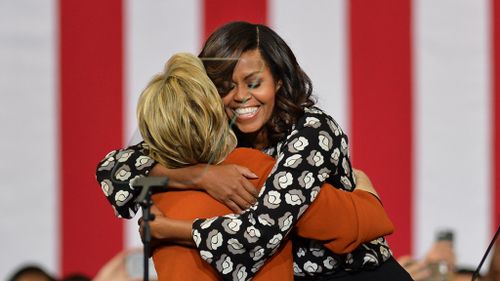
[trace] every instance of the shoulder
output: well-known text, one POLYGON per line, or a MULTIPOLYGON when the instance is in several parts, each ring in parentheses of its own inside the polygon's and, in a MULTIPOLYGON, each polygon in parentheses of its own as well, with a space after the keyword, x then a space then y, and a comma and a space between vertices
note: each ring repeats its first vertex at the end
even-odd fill
POLYGON ((332 133, 333 135, 338 136, 345 135, 340 125, 335 121, 333 117, 328 114, 321 109, 317 107, 313 106, 314 107, 308 107, 304 109, 304 113, 297 121, 292 131, 291 136, 298 131, 296 130, 301 130, 309 128, 313 129, 317 129, 318 131, 322 131, 326 130, 332 133))

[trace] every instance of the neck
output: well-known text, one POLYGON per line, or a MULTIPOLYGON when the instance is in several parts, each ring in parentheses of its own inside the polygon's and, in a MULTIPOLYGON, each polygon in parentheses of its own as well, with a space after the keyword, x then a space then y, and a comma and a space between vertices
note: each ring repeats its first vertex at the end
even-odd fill
POLYGON ((267 136, 267 133, 265 129, 261 129, 260 131, 251 133, 246 133, 238 132, 238 139, 239 145, 237 146, 251 147, 256 149, 261 150, 267 147, 269 144, 267 136))

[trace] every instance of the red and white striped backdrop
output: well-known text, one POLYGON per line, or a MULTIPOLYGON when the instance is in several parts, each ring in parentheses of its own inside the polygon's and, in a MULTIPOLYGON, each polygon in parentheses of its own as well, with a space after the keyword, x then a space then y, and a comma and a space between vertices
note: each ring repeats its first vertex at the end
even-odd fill
POLYGON ((397 229, 389 240, 397 255, 411 253, 419 257, 429 246, 437 229, 450 227, 455 230, 459 263, 472 266, 477 264, 497 224, 500 213, 500 84, 500 6, 496 0, 334 0, 301 1, 279 0, 237 1, 228 0, 148 1, 0 0, 0 212, 0 275, 5 275, 22 262, 33 261, 41 263, 54 273, 63 274, 78 271, 94 274, 103 263, 126 245, 137 245, 137 230, 134 224, 124 224, 114 217, 94 178, 95 165, 107 151, 130 143, 135 131, 134 107, 139 93, 149 79, 175 51, 198 52, 204 39, 216 27, 225 22, 238 19, 269 24, 288 42, 314 83, 320 104, 340 122, 350 135, 355 166, 365 170, 372 178, 397 229))

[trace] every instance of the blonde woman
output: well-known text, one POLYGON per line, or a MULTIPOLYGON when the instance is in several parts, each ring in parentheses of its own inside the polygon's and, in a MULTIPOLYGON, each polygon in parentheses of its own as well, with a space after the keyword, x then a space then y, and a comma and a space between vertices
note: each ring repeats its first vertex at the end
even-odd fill
MULTIPOLYGON (((250 167, 256 175, 250 182, 257 187, 262 186, 274 164, 274 159, 254 149, 242 148, 234 149, 236 145, 236 138, 228 123, 223 104, 214 85, 208 77, 200 60, 194 56, 186 53, 181 53, 173 56, 167 63, 163 72, 153 77, 141 95, 138 105, 137 114, 140 131, 149 156, 169 169, 173 170, 203 163, 211 164, 224 163, 250 167)), ((156 219, 151 222, 151 233, 157 244, 164 243, 152 253, 159 280, 216 280, 220 278, 217 272, 204 261, 196 249, 191 232, 194 219, 211 217, 231 213, 230 209, 204 192, 182 189, 191 184, 177 180, 173 185, 179 189, 175 192, 168 192, 154 196, 156 219)), ((324 246, 337 253, 348 253, 362 243, 392 232, 392 226, 382 207, 374 196, 358 187, 357 191, 349 193, 333 188, 323 188, 314 205, 305 213, 297 224, 293 235, 324 241, 324 246), (333 224, 328 215, 339 212, 343 213, 333 224)), ((287 240, 257 274, 254 280, 293 280, 291 242, 287 240)), ((246 280, 251 276, 241 269, 228 267, 234 280, 246 280)), ((247 249, 240 249, 237 240, 220 247, 228 247, 228 256, 247 249)), ((357 184, 373 192, 368 178, 361 174, 357 184)), ((111 194, 105 192, 111 203, 117 203, 111 194)), ((191 178, 196 179, 201 174, 193 174, 191 178)), ((228 225, 228 228, 237 228, 237 225, 228 225)), ((126 204, 132 204, 133 200, 127 200, 126 204)), ((276 239, 276 243, 281 243, 281 239, 276 239)), ((136 195, 131 189, 132 198, 136 195)))

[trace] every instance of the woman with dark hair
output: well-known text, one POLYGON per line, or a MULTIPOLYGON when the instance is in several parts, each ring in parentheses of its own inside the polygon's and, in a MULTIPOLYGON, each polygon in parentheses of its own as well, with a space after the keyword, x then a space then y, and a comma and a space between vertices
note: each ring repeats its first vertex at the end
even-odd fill
MULTIPOLYGON (((127 191, 128 182, 132 177, 151 174, 164 174, 174 179, 177 187, 191 187, 203 189, 236 211, 246 209, 241 213, 207 219, 197 219, 192 225, 192 235, 201 256, 208 262, 226 279, 232 278, 232 272, 238 270, 246 280, 252 277, 277 250, 291 231, 292 227, 315 199, 323 183, 329 183, 336 187, 349 191, 354 190, 355 182, 350 162, 346 135, 332 117, 313 106, 311 81, 301 69, 288 45, 269 27, 242 22, 235 22, 223 26, 210 36, 199 56, 203 60, 208 75, 216 86, 224 104, 227 115, 233 124, 239 147, 257 148, 278 160, 266 181, 256 202, 251 207, 253 190, 247 183, 246 177, 252 177, 251 172, 235 166, 195 166, 175 171, 155 164, 141 145, 109 154, 98 167, 97 176, 102 185, 114 184, 114 191, 106 195, 120 215, 128 216, 135 211, 128 203, 133 197, 132 191, 127 191), (219 190, 227 190, 232 188, 237 191, 224 199, 219 190), (188 181, 191 174, 199 175, 192 181, 188 181), (118 181, 126 181, 126 185, 120 185, 118 181)), ((305 239, 291 234, 294 254, 294 273, 297 280, 366 280, 411 280, 408 274, 395 262, 383 237, 362 245, 351 253, 344 255, 335 254, 323 246, 324 241, 305 239)), ((178 223, 163 217, 162 237, 178 238, 178 223)))

